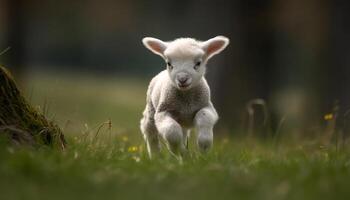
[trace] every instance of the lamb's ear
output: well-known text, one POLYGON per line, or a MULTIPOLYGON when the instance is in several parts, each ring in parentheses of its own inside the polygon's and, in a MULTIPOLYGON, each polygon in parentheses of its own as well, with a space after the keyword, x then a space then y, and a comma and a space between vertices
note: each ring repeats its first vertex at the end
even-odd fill
POLYGON ((152 51, 154 53, 163 57, 164 57, 163 54, 165 50, 167 47, 168 43, 155 38, 149 37, 144 37, 142 41, 145 47, 152 51))
POLYGON ((224 50, 229 43, 229 39, 227 37, 221 36, 217 36, 202 43, 202 48, 206 54, 207 58, 208 59, 224 50))

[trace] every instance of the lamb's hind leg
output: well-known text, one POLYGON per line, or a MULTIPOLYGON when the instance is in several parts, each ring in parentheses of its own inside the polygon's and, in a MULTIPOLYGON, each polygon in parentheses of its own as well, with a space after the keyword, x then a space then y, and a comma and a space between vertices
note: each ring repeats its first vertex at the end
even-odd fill
POLYGON ((144 114, 144 116, 141 120, 140 125, 141 131, 143 135, 147 146, 147 150, 150 158, 152 158, 154 155, 159 153, 160 149, 159 143, 158 134, 154 121, 154 119, 146 114, 144 114))

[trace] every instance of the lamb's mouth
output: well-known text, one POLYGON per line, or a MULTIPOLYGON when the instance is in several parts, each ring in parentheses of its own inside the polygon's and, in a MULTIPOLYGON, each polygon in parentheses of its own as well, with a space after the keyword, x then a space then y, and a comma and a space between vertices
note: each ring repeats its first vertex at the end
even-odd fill
POLYGON ((178 87, 181 89, 188 89, 189 88, 191 84, 182 84, 178 83, 178 87))

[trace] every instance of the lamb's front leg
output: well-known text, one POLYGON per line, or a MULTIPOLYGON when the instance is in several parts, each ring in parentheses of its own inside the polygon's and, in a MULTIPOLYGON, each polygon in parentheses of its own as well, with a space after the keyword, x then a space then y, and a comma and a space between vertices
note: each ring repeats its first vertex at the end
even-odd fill
POLYGON ((155 123, 158 131, 161 136, 167 141, 169 149, 174 153, 177 154, 181 154, 185 152, 185 146, 183 142, 183 135, 181 126, 171 117, 169 113, 165 112, 160 112, 155 114, 155 123))
POLYGON ((198 135, 197 142, 199 149, 203 152, 207 152, 211 147, 213 143, 213 128, 218 119, 218 115, 215 109, 211 104, 210 106, 203 108, 196 113, 194 121, 196 127, 198 131, 198 135))

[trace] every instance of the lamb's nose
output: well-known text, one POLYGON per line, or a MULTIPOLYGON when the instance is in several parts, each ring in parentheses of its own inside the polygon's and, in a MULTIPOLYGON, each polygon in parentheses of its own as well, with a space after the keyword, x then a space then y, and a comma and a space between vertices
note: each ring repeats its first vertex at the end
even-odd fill
POLYGON ((182 75, 178 75, 177 80, 180 82, 178 83, 184 84, 188 81, 189 77, 187 74, 180 74, 182 75))
POLYGON ((186 77, 181 77, 177 80, 179 80, 179 82, 183 84, 187 82, 188 78, 186 77))

